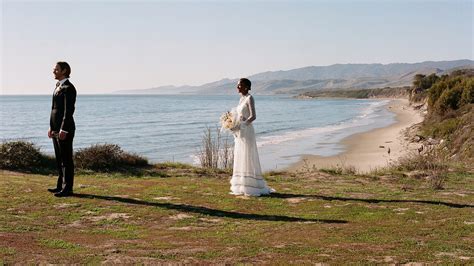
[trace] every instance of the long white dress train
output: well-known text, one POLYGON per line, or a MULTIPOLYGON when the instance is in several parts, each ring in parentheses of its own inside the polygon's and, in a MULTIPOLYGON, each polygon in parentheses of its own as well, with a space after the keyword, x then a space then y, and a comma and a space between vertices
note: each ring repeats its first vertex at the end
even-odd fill
MULTIPOLYGON (((230 182, 231 184, 231 194, 237 195, 258 196, 268 194, 275 191, 267 185, 266 181, 263 178, 257 149, 255 132, 252 123, 247 123, 242 121, 240 125, 240 129, 236 131, 234 140, 235 144, 234 149, 233 175, 230 182)), ((238 117, 244 117, 246 121, 251 115, 255 115, 254 103, 251 95, 247 94, 246 96, 242 96, 236 109, 238 117)))

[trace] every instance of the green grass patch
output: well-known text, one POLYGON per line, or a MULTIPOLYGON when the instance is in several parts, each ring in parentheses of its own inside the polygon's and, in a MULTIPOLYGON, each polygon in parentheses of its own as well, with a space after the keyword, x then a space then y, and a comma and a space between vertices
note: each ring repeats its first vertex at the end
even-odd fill
POLYGON ((3 256, 7 256, 16 254, 16 250, 14 248, 8 247, 1 247, 0 245, 0 255, 3 256))
POLYGON ((79 245, 69 242, 59 239, 40 239, 39 242, 39 244, 43 246, 48 248, 59 249, 72 250, 76 250, 81 248, 79 245))

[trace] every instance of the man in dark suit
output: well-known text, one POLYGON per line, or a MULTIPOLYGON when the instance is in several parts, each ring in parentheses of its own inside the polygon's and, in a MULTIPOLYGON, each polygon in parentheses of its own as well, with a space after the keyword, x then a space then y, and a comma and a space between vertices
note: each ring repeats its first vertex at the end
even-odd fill
POLYGON ((75 124, 73 116, 75 110, 76 94, 76 90, 74 86, 69 80, 71 69, 68 63, 64 62, 57 62, 53 72, 56 80, 58 80, 53 94, 52 103, 52 108, 50 118, 50 127, 48 131, 48 137, 52 138, 55 152, 58 174, 57 186, 48 190, 58 197, 66 197, 72 195, 73 191, 74 175, 73 150, 73 140, 75 132, 75 124))

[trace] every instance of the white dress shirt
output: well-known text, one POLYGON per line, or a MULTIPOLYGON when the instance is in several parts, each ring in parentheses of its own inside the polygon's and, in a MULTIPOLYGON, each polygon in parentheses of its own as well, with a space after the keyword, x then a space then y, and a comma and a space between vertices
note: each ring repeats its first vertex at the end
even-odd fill
POLYGON ((54 92, 56 95, 56 93, 59 89, 64 83, 64 82, 68 80, 68 78, 64 78, 66 79, 63 79, 59 81, 57 82, 59 82, 59 86, 56 87, 54 92))

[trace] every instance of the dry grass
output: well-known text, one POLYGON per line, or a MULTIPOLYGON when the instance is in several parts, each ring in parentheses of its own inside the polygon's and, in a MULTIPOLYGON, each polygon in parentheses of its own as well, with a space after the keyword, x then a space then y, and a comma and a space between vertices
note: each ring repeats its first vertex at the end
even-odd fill
POLYGON ((313 172, 302 175, 283 172, 274 172, 264 177, 278 192, 266 197, 246 198, 229 195, 228 179, 210 176, 201 168, 172 163, 156 165, 168 178, 155 178, 130 176, 118 179, 107 174, 76 175, 76 197, 56 198, 44 190, 56 183, 53 177, 0 171, 0 264, 245 264, 296 264, 301 265, 321 263, 338 264, 394 264, 417 263, 440 264, 474 264, 474 241, 472 212, 474 208, 474 174, 449 172, 443 191, 430 189, 422 179, 411 179, 410 189, 403 189, 404 179, 382 178, 376 180, 363 176, 341 175, 313 172))
POLYGON ((219 128, 215 128, 207 127, 203 134, 202 140, 202 144, 199 150, 198 155, 201 167, 207 168, 222 169, 231 169, 233 166, 233 144, 228 136, 222 134, 219 128))
POLYGON ((307 159, 303 159, 303 165, 300 171, 298 172, 307 173, 312 173, 323 172, 335 175, 354 175, 358 174, 357 168, 355 166, 347 164, 346 159, 343 157, 339 157, 339 161, 340 162, 335 165, 330 167, 318 168, 314 164, 310 166, 307 159))
POLYGON ((447 154, 443 150, 437 149, 431 149, 422 154, 414 153, 414 152, 402 157, 396 162, 389 165, 389 167, 378 169, 370 174, 373 176, 391 176, 406 177, 414 179, 425 180, 428 185, 433 189, 438 190, 444 189, 448 174, 453 168, 457 168, 461 169, 461 167, 447 158, 447 154))

